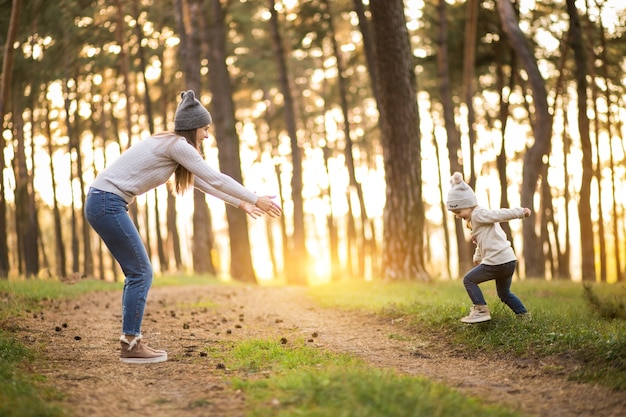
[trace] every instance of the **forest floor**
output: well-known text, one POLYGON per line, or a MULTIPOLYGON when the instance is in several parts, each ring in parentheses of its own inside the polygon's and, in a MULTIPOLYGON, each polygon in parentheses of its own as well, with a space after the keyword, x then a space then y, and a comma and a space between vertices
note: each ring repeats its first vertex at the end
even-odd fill
POLYGON ((246 339, 307 340, 309 344, 334 352, 355 355, 375 367, 388 368, 411 375, 427 377, 491 404, 503 404, 520 411, 524 416, 568 417, 572 416, 617 417, 626 416, 626 393, 612 391, 601 386, 581 384, 567 380, 565 373, 556 371, 575 365, 566 363, 553 364, 531 359, 514 359, 484 355, 468 357, 459 349, 431 334, 413 334, 406 329, 401 319, 391 320, 364 313, 319 307, 307 294, 306 289, 297 287, 217 286, 195 287, 154 287, 151 291, 144 321, 144 339, 151 347, 168 350, 169 361, 145 366, 119 363, 119 332, 121 297, 119 292, 90 293, 74 300, 57 300, 44 303, 41 311, 33 311, 26 320, 16 318, 11 326, 28 345, 44 351, 33 365, 34 371, 47 377, 47 381, 63 394, 61 404, 77 416, 103 417, 118 416, 185 417, 213 416, 236 417, 244 415, 245 394, 231 388, 228 380, 238 372, 227 368, 205 349, 226 347, 225 341, 246 339))

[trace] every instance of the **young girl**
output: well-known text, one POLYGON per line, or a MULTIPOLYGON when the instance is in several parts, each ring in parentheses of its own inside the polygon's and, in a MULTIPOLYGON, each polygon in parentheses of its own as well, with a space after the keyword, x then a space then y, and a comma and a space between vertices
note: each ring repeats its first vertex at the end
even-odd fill
POLYGON ((128 363, 153 363, 167 361, 166 351, 152 349, 142 342, 141 329, 147 297, 153 278, 153 272, 149 257, 141 238, 128 213, 128 206, 136 197, 166 182, 174 174, 176 192, 182 193, 192 186, 242 209, 254 219, 265 213, 273 217, 281 215, 281 208, 268 196, 257 196, 230 177, 215 170, 208 165, 199 151, 202 140, 208 137, 208 126, 212 121, 210 114, 190 90, 180 94, 182 99, 176 111, 174 123, 175 131, 157 134, 133 145, 111 164, 97 175, 88 193, 84 210, 87 221, 100 236, 119 264, 125 276, 125 283, 122 298, 122 310, 121 361, 128 363))
POLYGON ((465 275, 463 282, 467 292, 473 304, 470 314, 460 320, 465 323, 477 323, 491 320, 491 316, 482 292, 477 284, 495 279, 497 293, 501 301, 508 305, 516 315, 527 315, 527 310, 519 298, 510 291, 511 284, 517 261, 514 251, 499 223, 530 216, 531 212, 529 208, 505 208, 494 210, 486 209, 478 206, 476 197, 470 186, 464 182, 461 173, 455 172, 450 180, 451 186, 447 199, 447 209, 458 217, 466 221, 467 226, 472 232, 472 242, 477 245, 472 259, 476 266, 465 275))

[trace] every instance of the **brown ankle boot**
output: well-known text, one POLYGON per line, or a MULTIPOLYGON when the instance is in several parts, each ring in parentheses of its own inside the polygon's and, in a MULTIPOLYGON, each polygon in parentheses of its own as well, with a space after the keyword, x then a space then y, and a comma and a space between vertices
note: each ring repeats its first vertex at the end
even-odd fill
POLYGON ((135 337, 130 343, 124 334, 120 338, 121 350, 120 361, 127 363, 157 363, 167 361, 167 354, 165 351, 155 350, 142 343, 142 335, 135 337))

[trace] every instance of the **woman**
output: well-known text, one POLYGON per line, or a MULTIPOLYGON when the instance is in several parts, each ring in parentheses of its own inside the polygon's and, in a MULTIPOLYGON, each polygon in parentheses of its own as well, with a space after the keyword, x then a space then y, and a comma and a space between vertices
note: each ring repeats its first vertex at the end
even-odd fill
POLYGON ((153 272, 149 257, 138 232, 128 213, 128 205, 132 203, 135 197, 167 182, 174 172, 175 191, 180 194, 192 186, 242 209, 254 219, 265 213, 273 217, 281 215, 281 208, 268 196, 257 196, 230 177, 211 168, 203 158, 199 150, 202 140, 208 137, 208 127, 212 120, 210 114, 190 90, 180 94, 182 99, 175 113, 175 131, 157 134, 133 145, 96 177, 88 193, 84 210, 87 221, 100 236, 125 273, 125 282, 122 299, 122 310, 121 361, 127 363, 154 363, 167 361, 166 351, 152 349, 142 342, 141 328, 147 297, 153 278, 153 272))

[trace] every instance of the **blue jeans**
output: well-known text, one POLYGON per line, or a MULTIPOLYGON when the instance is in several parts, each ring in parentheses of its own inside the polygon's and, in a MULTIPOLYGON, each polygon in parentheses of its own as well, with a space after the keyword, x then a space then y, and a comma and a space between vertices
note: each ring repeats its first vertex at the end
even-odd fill
POLYGON ((512 261, 499 265, 493 265, 479 264, 467 273, 463 279, 463 283, 468 294, 471 300, 474 305, 487 305, 482 292, 479 287, 478 284, 491 280, 495 280, 497 293, 501 301, 511 308, 515 314, 527 313, 526 308, 518 297, 510 291, 511 284, 517 261, 512 261))
POLYGON ((140 336, 141 328, 148 292, 151 286, 153 278, 153 272, 149 257, 137 229, 128 214, 128 204, 123 198, 112 193, 91 188, 88 193, 84 209, 85 217, 93 229, 97 232, 119 264, 125 276, 125 280, 122 301, 122 334, 140 336))

